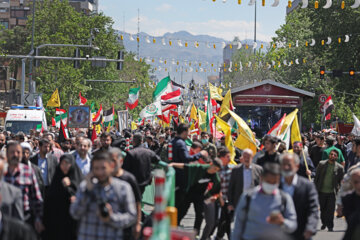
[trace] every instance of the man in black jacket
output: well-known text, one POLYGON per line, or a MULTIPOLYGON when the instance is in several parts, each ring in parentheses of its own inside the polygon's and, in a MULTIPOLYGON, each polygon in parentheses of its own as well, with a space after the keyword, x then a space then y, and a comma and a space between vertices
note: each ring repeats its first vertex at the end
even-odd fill
POLYGON ((280 189, 288 193, 293 199, 297 216, 297 230, 292 234, 295 240, 304 240, 309 239, 316 233, 318 220, 319 220, 318 213, 318 195, 314 184, 307 179, 303 177, 296 174, 299 168, 300 161, 298 155, 291 153, 286 153, 280 156, 280 160, 282 175, 280 189))
MULTIPOLYGON (((180 123, 177 129, 177 136, 171 141, 173 149, 173 161, 171 162, 178 163, 184 163, 186 164, 195 161, 204 156, 207 157, 207 152, 203 150, 201 152, 191 156, 186 145, 185 141, 188 137, 189 133, 189 128, 188 124, 180 123)), ((177 209, 182 208, 183 197, 185 196, 185 191, 187 184, 187 177, 183 169, 175 169, 176 172, 175 177, 176 178, 175 182, 176 186, 175 199, 175 204, 177 209)))
POLYGON ((45 196, 46 194, 46 190, 48 186, 50 186, 58 163, 57 158, 51 154, 50 153, 50 144, 49 140, 45 139, 41 139, 39 143, 39 153, 30 159, 31 162, 40 168, 45 188, 45 196))
POLYGON ((279 163, 279 158, 280 154, 276 151, 276 146, 277 142, 278 142, 276 138, 270 135, 266 135, 263 140, 264 144, 264 148, 265 152, 263 156, 259 157, 255 163, 263 167, 265 163, 279 163))
POLYGON ((159 162, 160 158, 156 154, 156 153, 150 150, 143 147, 142 145, 143 141, 143 137, 140 133, 136 133, 133 137, 133 149, 128 152, 124 160, 123 166, 122 168, 127 171, 133 174, 138 182, 141 193, 142 195, 145 190, 145 187, 151 183, 152 176, 151 175, 151 164, 155 164, 159 162))

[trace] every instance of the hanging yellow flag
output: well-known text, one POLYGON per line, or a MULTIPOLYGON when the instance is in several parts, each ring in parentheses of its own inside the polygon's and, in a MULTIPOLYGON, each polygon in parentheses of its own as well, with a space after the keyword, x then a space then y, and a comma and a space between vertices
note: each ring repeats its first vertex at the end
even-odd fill
POLYGON ((223 100, 222 104, 220 108, 219 114, 218 114, 221 118, 228 114, 229 113, 228 110, 233 110, 233 105, 231 95, 231 90, 228 90, 228 91, 225 96, 223 100))
POLYGON ((236 165, 236 162, 234 161, 235 157, 235 149, 231 134, 231 128, 227 123, 217 116, 215 116, 216 120, 216 124, 217 128, 221 129, 225 135, 225 145, 228 149, 230 151, 231 161, 230 159, 230 164, 232 164, 236 165))
POLYGON ((257 151, 257 147, 255 137, 252 131, 244 120, 232 111, 228 110, 231 116, 236 122, 238 126, 238 137, 234 144, 237 147, 242 150, 246 149, 247 148, 251 149, 254 153, 254 155, 257 151))
POLYGON ((192 104, 190 116, 190 120, 191 119, 195 121, 199 120, 198 119, 197 114, 197 110, 194 104, 192 104))
POLYGON ((221 101, 223 100, 222 93, 222 89, 220 88, 218 88, 214 86, 210 83, 209 82, 209 87, 211 99, 215 99, 216 100, 221 101))
POLYGON ((206 126, 206 113, 200 110, 198 110, 199 117, 198 115, 199 123, 199 127, 200 131, 207 131, 206 126))
POLYGON ((137 129, 137 125, 133 120, 131 123, 131 130, 136 130, 137 129))
POLYGON ((47 103, 47 107, 60 107, 61 103, 60 105, 60 99, 57 87, 56 89, 51 96, 48 102, 47 103))

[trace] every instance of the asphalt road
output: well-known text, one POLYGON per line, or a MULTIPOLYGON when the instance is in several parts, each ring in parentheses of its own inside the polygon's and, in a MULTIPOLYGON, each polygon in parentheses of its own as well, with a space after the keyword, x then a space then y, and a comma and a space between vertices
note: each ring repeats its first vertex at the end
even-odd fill
MULTIPOLYGON (((321 226, 320 219, 319 221, 317 234, 313 237, 313 240, 341 240, 343 236, 346 229, 346 223, 344 219, 343 218, 337 219, 339 218, 335 218, 334 227, 333 232, 328 232, 326 228, 326 230, 320 230, 321 226)), ((186 230, 192 231, 193 227, 193 226, 195 218, 195 213, 193 207, 191 207, 188 212, 188 213, 182 221, 180 225, 182 227, 186 230)), ((203 220, 202 227, 202 228, 205 226, 205 222, 203 220)))

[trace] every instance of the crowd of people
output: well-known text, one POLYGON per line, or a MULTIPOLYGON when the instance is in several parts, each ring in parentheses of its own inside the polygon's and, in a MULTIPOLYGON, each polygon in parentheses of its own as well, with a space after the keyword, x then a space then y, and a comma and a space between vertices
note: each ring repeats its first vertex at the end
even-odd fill
POLYGON ((92 142, 87 130, 72 131, 73 138, 60 142, 56 131, 32 132, 28 135, 21 133, 14 134, 7 132, 0 133, 0 194, 1 210, 0 239, 87 240, 143 239, 142 231, 148 218, 142 211, 141 199, 146 187, 152 183, 152 170, 156 164, 162 161, 175 168, 175 204, 178 212, 177 219, 180 227, 192 204, 195 211, 194 229, 198 239, 230 239, 234 240, 267 239, 312 239, 318 230, 318 222, 321 221, 321 230, 334 231, 334 217, 345 217, 347 224, 344 239, 360 239, 360 138, 350 135, 344 136, 334 132, 324 133, 309 133, 302 136, 302 141, 293 142, 288 151, 286 144, 273 136, 267 135, 262 138, 258 151, 254 152, 250 149, 236 149, 234 164, 224 138, 218 139, 205 132, 190 135, 189 126, 181 122, 175 129, 147 124, 134 131, 126 129, 121 132, 104 132, 92 142), (172 145, 172 159, 167 156, 172 145), (127 146, 126 138, 131 140, 131 147, 127 146))

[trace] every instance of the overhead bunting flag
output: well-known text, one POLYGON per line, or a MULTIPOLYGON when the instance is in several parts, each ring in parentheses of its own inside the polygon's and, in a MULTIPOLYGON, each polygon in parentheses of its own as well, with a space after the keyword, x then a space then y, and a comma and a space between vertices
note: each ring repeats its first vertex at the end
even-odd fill
POLYGON ((333 97, 329 96, 324 103, 323 108, 323 109, 325 120, 330 120, 331 118, 331 113, 334 108, 334 104, 333 103, 332 98, 333 97))
POLYGON ((143 109, 141 111, 139 115, 141 119, 143 119, 156 116, 158 115, 162 115, 161 101, 157 101, 147 106, 143 109))
POLYGON ((216 101, 221 101, 223 100, 222 93, 222 89, 220 88, 218 88, 214 86, 210 83, 209 82, 209 87, 211 99, 218 100, 216 101))
POLYGON ((112 108, 103 112, 104 124, 104 126, 108 129, 113 126, 115 125, 115 120, 114 122, 115 117, 114 108, 113 106, 112 108))
POLYGON ((234 110, 233 103, 232 104, 231 90, 228 90, 228 91, 225 96, 223 100, 222 104, 220 108, 219 114, 220 118, 221 118, 227 115, 228 113, 227 109, 228 109, 232 111, 234 110))
POLYGON ((48 102, 47 103, 47 107, 60 107, 60 99, 57 87, 56 89, 51 96, 48 102))
POLYGON ((139 93, 140 87, 136 88, 131 88, 129 91, 129 96, 127 101, 125 105, 127 105, 125 106, 131 110, 135 108, 138 104, 139 93))
POLYGON ((81 92, 79 92, 79 105, 85 105, 87 101, 87 99, 81 95, 81 92))
POLYGON ((162 96, 168 93, 173 92, 171 80, 169 76, 163 79, 158 83, 154 92, 153 93, 153 101, 156 102, 161 100, 161 96, 162 96))

